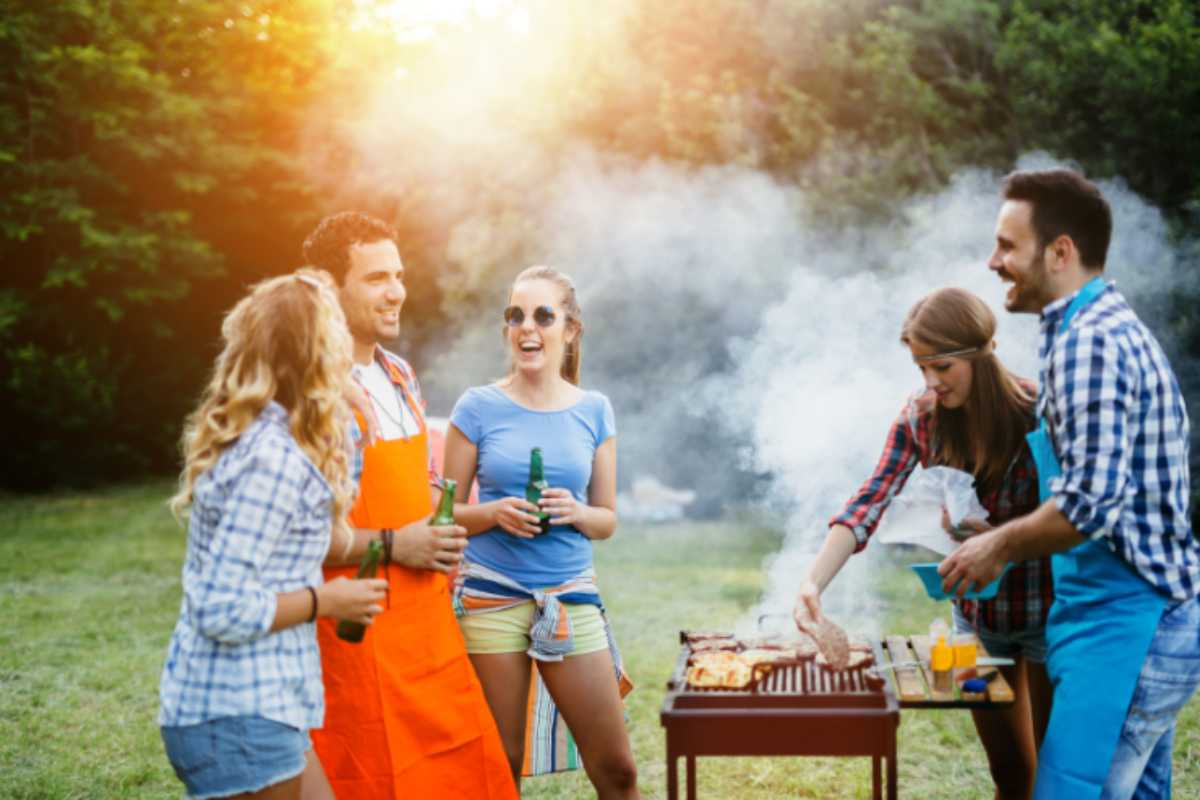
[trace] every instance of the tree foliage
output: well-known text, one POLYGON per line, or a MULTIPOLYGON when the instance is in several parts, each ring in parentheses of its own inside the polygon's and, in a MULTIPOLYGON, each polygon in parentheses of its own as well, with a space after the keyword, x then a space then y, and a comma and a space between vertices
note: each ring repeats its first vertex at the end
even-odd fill
POLYGON ((271 3, 232 11, 226 2, 68 1, 12 3, 0 23, 0 55, 6 66, 0 78, 0 246, 6 268, 0 299, 0 372, 3 376, 4 485, 88 482, 171 465, 178 427, 210 352, 217 312, 245 281, 278 268, 279 254, 267 256, 290 215, 310 204, 289 163, 297 127, 319 67, 311 46, 316 37, 303 21, 278 21, 271 3))
MULTIPOLYGON (((373 195, 348 141, 381 75, 422 68, 453 84, 456 66, 434 40, 410 40, 358 19, 366 0, 59 0, 9 0, 0 24, 0 260, 0 430, 7 448, 0 484, 15 487, 86 483, 172 468, 177 431, 211 358, 219 316, 251 280, 296 265, 303 234, 322 214, 350 204, 388 217, 400 228, 414 281, 408 303, 423 309, 406 327, 410 347, 430 341, 538 244, 526 220, 554 160, 581 142, 600 153, 689 165, 742 164, 804 189, 832 225, 887 218, 913 193, 935 190, 962 166, 1009 167, 1020 153, 1039 148, 1077 161, 1095 177, 1119 176, 1166 212, 1183 240, 1200 231, 1200 13, 1190 0, 1088 0, 1071 4, 1030 0, 628 0, 618 49, 596 37, 580 39, 568 73, 553 78, 556 114, 512 102, 514 121, 543 158, 506 169, 520 179, 497 180, 488 170, 488 154, 437 151, 439 140, 394 169, 399 191, 373 195), (429 162, 458 160, 453 187, 426 179, 429 162)), ((1176 324, 1199 356, 1191 303, 1180 303, 1176 324)), ((567 5, 585 32, 598 11, 591 3, 567 5)))

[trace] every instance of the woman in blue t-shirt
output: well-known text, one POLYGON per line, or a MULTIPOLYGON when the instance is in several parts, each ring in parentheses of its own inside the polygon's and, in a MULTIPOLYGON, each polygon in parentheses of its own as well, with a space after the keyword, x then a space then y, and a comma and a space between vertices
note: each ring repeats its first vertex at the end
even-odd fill
MULTIPOLYGON (((568 277, 549 267, 529 267, 515 279, 504 315, 504 335, 513 361, 509 376, 495 383, 470 389, 455 403, 445 444, 445 474, 464 488, 479 480, 479 503, 455 505, 455 521, 467 528, 470 537, 454 596, 466 645, 499 728, 515 779, 519 780, 525 760, 526 713, 533 657, 538 660, 541 678, 572 733, 590 779, 601 798, 638 798, 635 765, 626 730, 610 635, 601 610, 592 562, 592 541, 610 538, 616 529, 616 442, 613 410, 605 395, 578 387, 583 326, 574 288, 568 277), (540 508, 524 498, 530 475, 531 449, 542 449, 548 489, 543 490, 540 508), (540 533, 538 510, 550 514, 549 532, 540 533)), ((532 771, 547 771, 555 765, 532 764, 532 771)))

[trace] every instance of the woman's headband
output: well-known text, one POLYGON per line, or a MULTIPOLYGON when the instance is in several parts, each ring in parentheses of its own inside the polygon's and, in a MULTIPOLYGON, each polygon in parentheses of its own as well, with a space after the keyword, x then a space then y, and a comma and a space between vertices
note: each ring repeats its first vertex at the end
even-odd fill
POLYGON ((995 339, 984 346, 968 348, 925 356, 915 357, 914 360, 918 363, 926 363, 947 358, 964 357, 978 354, 982 355, 992 352, 995 348, 995 339))

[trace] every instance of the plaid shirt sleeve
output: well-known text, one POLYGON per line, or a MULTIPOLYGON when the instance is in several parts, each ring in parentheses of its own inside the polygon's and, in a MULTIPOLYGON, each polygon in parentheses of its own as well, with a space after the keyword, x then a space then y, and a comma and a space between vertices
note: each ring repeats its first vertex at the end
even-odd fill
POLYGON ((1104 331, 1095 327, 1081 327, 1068 330, 1054 348, 1051 381, 1051 416, 1062 473, 1048 483, 1059 509, 1081 534, 1089 538, 1104 536, 1119 527, 1123 501, 1129 490, 1131 444, 1129 440, 1128 414, 1137 401, 1134 396, 1136 377, 1132 372, 1128 354, 1104 331))
POLYGON ((297 456, 276 443, 251 450, 221 478, 228 488, 218 522, 209 540, 208 557, 200 561, 195 579, 187 583, 187 598, 199 632, 206 637, 228 644, 245 643, 269 633, 276 611, 276 594, 261 585, 259 578, 278 541, 288 530, 291 517, 298 505, 306 473, 297 456))
POLYGON ((918 444, 909 420, 914 411, 910 403, 900 414, 889 431, 883 452, 872 475, 849 500, 840 513, 831 518, 829 525, 844 525, 852 531, 857 541, 855 553, 865 548, 869 539, 892 500, 900 491, 920 460, 918 444))

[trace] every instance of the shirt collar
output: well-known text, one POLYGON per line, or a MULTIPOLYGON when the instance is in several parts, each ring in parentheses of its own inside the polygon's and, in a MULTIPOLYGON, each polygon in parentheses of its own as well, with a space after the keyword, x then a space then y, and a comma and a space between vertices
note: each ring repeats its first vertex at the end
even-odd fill
POLYGON ((376 345, 373 355, 374 361, 382 367, 385 373, 394 385, 403 385, 406 379, 403 373, 386 355, 382 347, 376 345))
POLYGON ((260 416, 267 421, 287 427, 289 417, 287 412, 281 404, 274 400, 270 400, 262 411, 260 416))
POLYGON ((1055 300, 1043 308, 1040 318, 1041 324, 1043 331, 1047 330, 1056 331, 1070 304, 1082 288, 1069 295, 1055 300))

